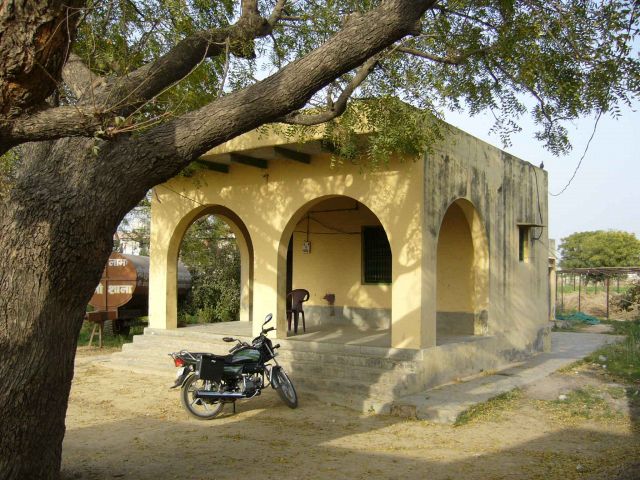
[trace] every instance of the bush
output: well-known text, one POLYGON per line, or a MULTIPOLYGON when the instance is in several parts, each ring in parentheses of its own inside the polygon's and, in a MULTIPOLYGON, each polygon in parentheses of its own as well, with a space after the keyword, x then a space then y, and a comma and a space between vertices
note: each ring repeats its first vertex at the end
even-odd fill
POLYGON ((627 311, 638 310, 640 309, 640 281, 636 280, 629 286, 625 292, 619 295, 616 299, 616 305, 619 309, 627 311))
POLYGON ((188 230, 183 240, 180 258, 192 274, 192 286, 190 292, 179 308, 179 320, 184 323, 206 323, 238 320, 239 314, 240 290, 240 254, 233 234, 226 223, 214 216, 210 215, 197 220, 188 230))

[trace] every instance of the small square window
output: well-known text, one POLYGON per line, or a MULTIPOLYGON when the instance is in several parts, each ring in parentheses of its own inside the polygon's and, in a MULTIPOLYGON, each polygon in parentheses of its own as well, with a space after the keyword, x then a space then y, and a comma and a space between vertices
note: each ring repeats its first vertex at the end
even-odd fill
POLYGON ((383 227, 380 226, 362 227, 362 253, 363 275, 363 283, 368 284, 391 284, 391 252, 389 243, 383 227))
POLYGON ((527 225, 519 225, 518 228, 519 232, 518 251, 519 257, 519 261, 524 263, 528 263, 530 254, 530 236, 531 226, 527 225))

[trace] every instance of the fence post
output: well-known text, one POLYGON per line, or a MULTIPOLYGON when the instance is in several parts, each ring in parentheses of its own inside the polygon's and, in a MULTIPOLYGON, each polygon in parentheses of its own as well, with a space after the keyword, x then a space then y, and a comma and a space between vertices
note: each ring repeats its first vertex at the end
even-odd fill
POLYGON ((561 284, 562 282, 561 289, 561 311, 563 315, 564 313, 564 283, 565 277, 563 274, 561 277, 561 284))
POLYGON ((554 306, 553 304, 554 312, 554 321, 556 318, 556 316, 558 308, 558 272, 556 269, 555 274, 555 289, 554 306))
POLYGON ((582 311, 581 310, 581 285, 582 275, 580 275, 578 279, 578 312, 582 311))
POLYGON ((609 319, 609 286, 610 280, 608 276, 606 279, 606 317, 608 321, 609 319))

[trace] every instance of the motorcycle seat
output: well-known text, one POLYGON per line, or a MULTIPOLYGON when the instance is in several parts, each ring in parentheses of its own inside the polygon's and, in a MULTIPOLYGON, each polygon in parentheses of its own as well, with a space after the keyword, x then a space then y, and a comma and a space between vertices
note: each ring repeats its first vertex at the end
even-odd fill
POLYGON ((233 356, 232 354, 222 355, 215 354, 213 353, 200 352, 196 353, 192 354, 197 357, 199 356, 206 355, 216 360, 221 360, 225 362, 226 363, 230 363, 233 356))
POLYGON ((224 355, 212 354, 211 356, 215 359, 224 361, 224 363, 231 363, 231 362, 233 355, 231 354, 224 355))

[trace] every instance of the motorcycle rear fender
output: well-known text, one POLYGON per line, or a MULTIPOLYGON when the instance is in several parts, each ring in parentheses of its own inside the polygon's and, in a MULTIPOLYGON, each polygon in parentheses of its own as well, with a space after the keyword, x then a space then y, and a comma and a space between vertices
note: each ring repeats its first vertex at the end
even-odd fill
POLYGON ((179 387, 183 387, 182 386, 186 380, 193 371, 189 368, 185 367, 183 371, 182 375, 176 378, 174 385, 169 388, 172 389, 179 387))

